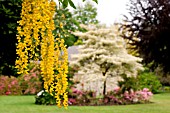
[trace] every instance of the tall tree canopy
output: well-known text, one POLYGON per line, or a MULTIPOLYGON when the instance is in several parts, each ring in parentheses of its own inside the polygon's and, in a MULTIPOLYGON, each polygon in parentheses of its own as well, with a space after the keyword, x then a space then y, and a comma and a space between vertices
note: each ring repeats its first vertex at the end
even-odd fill
POLYGON ((170 43, 169 45, 170 38, 169 40, 170 34, 170 4, 169 0, 130 0, 129 9, 129 14, 130 14, 132 18, 127 18, 126 16, 125 22, 121 26, 123 33, 122 37, 123 37, 130 40, 129 42, 132 46, 134 50, 138 50, 139 54, 143 58, 143 62, 147 64, 152 64, 152 69, 153 69, 159 65, 163 67, 164 72, 166 72, 170 71, 170 43))
POLYGON ((96 19, 97 15, 97 8, 90 2, 86 2, 84 6, 78 5, 76 9, 73 11, 74 16, 79 23, 87 25, 90 24, 96 24, 100 22, 96 19))

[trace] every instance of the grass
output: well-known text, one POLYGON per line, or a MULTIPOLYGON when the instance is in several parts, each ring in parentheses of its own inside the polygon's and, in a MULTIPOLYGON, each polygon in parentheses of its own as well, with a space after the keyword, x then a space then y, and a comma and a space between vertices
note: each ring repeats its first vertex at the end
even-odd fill
POLYGON ((153 103, 147 104, 128 105, 114 106, 69 106, 67 110, 66 110, 63 108, 60 109, 55 106, 51 106, 37 105, 34 104, 34 96, 0 96, 0 113, 170 113, 170 93, 164 93, 155 95, 154 96, 152 100, 153 103))

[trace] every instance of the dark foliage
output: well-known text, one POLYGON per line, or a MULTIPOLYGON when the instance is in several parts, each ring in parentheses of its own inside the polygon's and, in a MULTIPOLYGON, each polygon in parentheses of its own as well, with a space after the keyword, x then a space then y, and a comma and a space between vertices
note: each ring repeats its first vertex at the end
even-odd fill
POLYGON ((41 94, 39 96, 35 96, 35 104, 42 105, 55 105, 56 103, 54 96, 50 95, 49 93, 42 90, 41 94))
POLYGON ((21 4, 21 0, 1 0, 0 3, 0 37, 0 65, 1 69, 0 70, 0 74, 6 75, 10 75, 14 74, 14 70, 13 66, 15 65, 16 55, 16 45, 15 45, 17 41, 16 37, 17 31, 17 21, 20 20, 21 4))
POLYGON ((158 65, 159 66, 163 67, 164 72, 166 72, 170 71, 170 43, 169 45, 170 37, 170 1, 168 0, 130 0, 129 10, 129 14, 130 14, 132 18, 130 19, 125 16, 126 17, 125 21, 126 22, 122 24, 121 29, 121 30, 125 32, 123 33, 122 37, 131 40, 128 42, 132 45, 131 49, 138 50, 139 54, 143 59, 143 63, 148 64, 152 63, 151 69, 155 69, 158 65))

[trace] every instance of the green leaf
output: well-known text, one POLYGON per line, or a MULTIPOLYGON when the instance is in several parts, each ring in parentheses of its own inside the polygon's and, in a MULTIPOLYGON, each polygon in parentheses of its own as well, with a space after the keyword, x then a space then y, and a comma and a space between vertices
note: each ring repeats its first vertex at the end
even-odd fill
POLYGON ((64 0, 62 3, 64 8, 66 8, 68 5, 68 0, 64 0))
POLYGON ((98 0, 92 0, 95 2, 98 4, 98 0))
POLYGON ((60 0, 58 1, 62 3, 63 1, 64 0, 60 0))
POLYGON ((2 3, 2 9, 5 10, 6 9, 4 5, 2 3))
POLYGON ((73 0, 68 0, 69 3, 71 7, 73 7, 75 10, 76 8, 73 2, 71 1, 73 0))
POLYGON ((9 30, 9 34, 13 33, 14 32, 9 30))
MULTIPOLYGON (((98 0, 91 0, 97 3, 98 5, 98 0)), ((83 2, 87 0, 82 0, 83 2)))

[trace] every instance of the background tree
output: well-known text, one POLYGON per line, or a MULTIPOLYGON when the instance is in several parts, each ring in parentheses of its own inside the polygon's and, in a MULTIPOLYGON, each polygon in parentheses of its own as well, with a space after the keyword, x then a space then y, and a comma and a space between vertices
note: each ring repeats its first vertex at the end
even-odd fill
MULTIPOLYGON (((80 5, 77 6, 76 9, 73 10, 73 18, 80 24, 88 25, 91 24, 98 24, 99 22, 96 17, 97 17, 97 8, 91 3, 93 2, 87 1, 84 6, 80 5)), ((78 39, 75 43, 75 45, 79 45, 82 44, 82 40, 78 38, 78 39)), ((86 31, 85 29, 81 29, 78 31, 86 31)))
POLYGON ((80 28, 82 27, 79 26, 80 23, 74 18, 73 19, 73 14, 70 12, 68 8, 63 8, 63 5, 60 6, 56 8, 56 13, 54 18, 55 26, 54 35, 55 33, 55 38, 58 38, 59 37, 64 39, 65 41, 65 45, 67 45, 67 47, 74 45, 74 44, 77 40, 79 38, 72 33, 76 31, 80 31, 84 30, 80 28), (61 36, 58 36, 59 35, 61 36))
POLYGON ((5 1, 7 0, 1 0, 0 3, 0 19, 1 17, 0 26, 0 32, 1 30, 0 37, 1 37, 0 40, 0 75, 16 75, 14 67, 16 58, 16 46, 17 38, 16 40, 17 28, 18 24, 17 21, 20 20, 21 4, 21 0, 11 0, 5 1))
MULTIPOLYGON (((98 28, 95 26, 90 26, 86 29, 88 29, 88 31, 84 33, 79 32, 74 34, 77 36, 81 36, 79 37, 83 39, 84 44, 79 46, 79 54, 75 54, 73 57, 73 61, 70 62, 72 66, 78 66, 79 68, 78 75, 80 82, 80 84, 84 84, 85 87, 89 86, 85 82, 93 83, 93 81, 102 80, 103 83, 99 83, 103 85, 103 93, 101 94, 105 95, 106 93, 106 82, 109 77, 108 81, 112 79, 109 79, 115 77, 125 74, 129 77, 132 76, 136 76, 138 71, 142 69, 142 65, 137 62, 142 60, 129 54, 128 54, 125 48, 125 43, 122 38, 118 37, 114 34, 114 28, 98 28)), ((93 90, 95 89, 90 89, 93 90)))
POLYGON ((90 2, 86 2, 84 6, 78 5, 74 11, 73 12, 75 18, 79 23, 87 25, 90 24, 96 24, 100 22, 96 19, 97 13, 97 8, 90 2))
MULTIPOLYGON (((73 1, 71 0, 58 0, 58 2, 62 4, 64 7, 65 9, 69 4, 72 8, 76 9, 76 8, 73 1)), ((97 3, 98 3, 98 0, 91 0, 93 1, 97 3)), ((87 0, 82 0, 83 2, 87 0)))
POLYGON ((131 14, 131 18, 126 17, 125 21, 126 22, 121 25, 122 31, 125 31, 122 36, 124 38, 130 40, 130 43, 133 50, 137 50, 139 54, 143 59, 144 64, 151 64, 151 68, 154 69, 158 66, 160 66, 163 68, 164 72, 169 72, 170 70, 170 48, 169 39, 170 33, 169 35, 170 29, 170 4, 169 0, 130 0, 129 9, 128 8, 130 16, 131 14))

